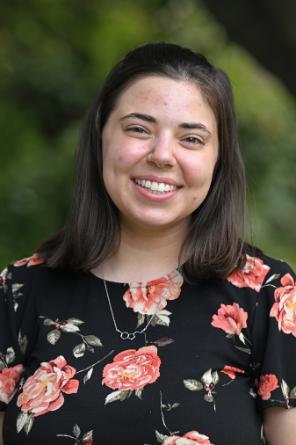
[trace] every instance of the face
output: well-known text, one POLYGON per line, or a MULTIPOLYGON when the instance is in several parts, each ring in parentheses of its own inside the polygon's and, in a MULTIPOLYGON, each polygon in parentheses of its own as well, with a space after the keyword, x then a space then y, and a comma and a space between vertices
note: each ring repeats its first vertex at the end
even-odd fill
POLYGON ((166 230, 173 227, 187 227, 192 212, 198 208, 206 197, 210 187, 218 154, 217 122, 214 113, 203 97, 198 86, 192 82, 177 80, 162 76, 148 76, 136 80, 121 94, 102 132, 103 170, 104 183, 110 197, 120 212, 122 223, 134 227, 139 227, 143 229, 166 230))

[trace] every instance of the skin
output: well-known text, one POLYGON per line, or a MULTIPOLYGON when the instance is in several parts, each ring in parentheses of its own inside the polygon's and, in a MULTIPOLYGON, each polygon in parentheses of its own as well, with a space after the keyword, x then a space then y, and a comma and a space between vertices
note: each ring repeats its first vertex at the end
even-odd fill
POLYGON ((296 441, 296 408, 294 408, 287 410, 286 409, 273 407, 265 410, 264 415, 264 430, 268 445, 295 445, 296 441))
POLYGON ((151 279, 173 270, 178 264, 178 255, 187 230, 191 214, 204 201, 210 187, 218 154, 217 122, 213 111, 204 99, 198 86, 192 82, 175 80, 162 76, 147 76, 132 83, 121 95, 104 128, 102 136, 103 154, 103 173, 106 189, 121 214, 121 244, 115 255, 96 272, 116 281, 151 279), (149 179, 156 177, 159 183, 170 181, 177 185, 177 189, 170 198, 157 202, 151 193, 144 196, 134 182, 135 177, 149 179))

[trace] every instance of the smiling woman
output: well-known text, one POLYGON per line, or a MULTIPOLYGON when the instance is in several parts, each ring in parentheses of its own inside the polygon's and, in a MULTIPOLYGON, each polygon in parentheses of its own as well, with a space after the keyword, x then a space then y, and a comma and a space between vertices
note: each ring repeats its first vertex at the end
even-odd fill
POLYGON ((295 410, 296 392, 296 278, 287 264, 268 257, 243 241, 245 189, 244 168, 239 148, 231 87, 226 74, 213 66, 201 55, 174 44, 147 44, 132 51, 111 70, 86 121, 78 157, 76 188, 72 212, 64 229, 47 241, 31 256, 8 266, 0 276, 0 408, 5 410, 4 444, 93 444, 234 445, 273 445, 292 445, 296 434, 295 410))
POLYGON ((218 156, 218 140, 216 120, 214 113, 195 84, 162 76, 148 76, 136 80, 120 97, 103 130, 102 136, 103 156, 103 177, 106 190, 119 211, 121 216, 121 231, 128 227, 132 232, 150 230, 161 233, 175 230, 179 233, 187 233, 191 215, 203 202, 209 190, 218 156))

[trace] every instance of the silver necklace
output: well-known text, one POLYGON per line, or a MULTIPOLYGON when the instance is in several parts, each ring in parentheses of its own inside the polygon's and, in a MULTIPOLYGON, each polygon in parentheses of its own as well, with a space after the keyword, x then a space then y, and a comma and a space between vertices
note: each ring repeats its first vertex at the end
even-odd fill
POLYGON ((107 285, 104 279, 103 280, 103 281, 107 298, 114 326, 116 331, 120 336, 121 340, 129 340, 131 341, 135 339, 136 335, 142 334, 147 331, 148 328, 154 318, 156 314, 152 315, 144 328, 140 330, 136 330, 132 332, 125 331, 121 331, 118 327, 115 318, 114 313, 109 295, 107 287, 107 285))

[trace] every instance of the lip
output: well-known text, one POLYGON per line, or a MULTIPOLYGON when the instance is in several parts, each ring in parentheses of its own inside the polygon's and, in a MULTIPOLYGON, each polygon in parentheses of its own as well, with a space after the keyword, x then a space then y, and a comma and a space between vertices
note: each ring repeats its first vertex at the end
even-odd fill
MULTIPOLYGON (((158 194, 154 193, 148 189, 144 188, 140 186, 134 181, 132 181, 136 190, 137 194, 139 194, 140 195, 142 199, 147 200, 151 202, 157 203, 161 203, 172 199, 178 194, 179 190, 178 188, 172 191, 161 194, 158 194)), ((138 176, 137 179, 139 179, 138 176)))
POLYGON ((144 180, 153 182, 154 181, 160 183, 164 183, 170 185, 177 186, 175 187, 179 188, 182 186, 179 184, 174 180, 170 178, 157 176, 153 175, 139 175, 131 178, 133 181, 133 183, 136 179, 139 180, 144 180))

